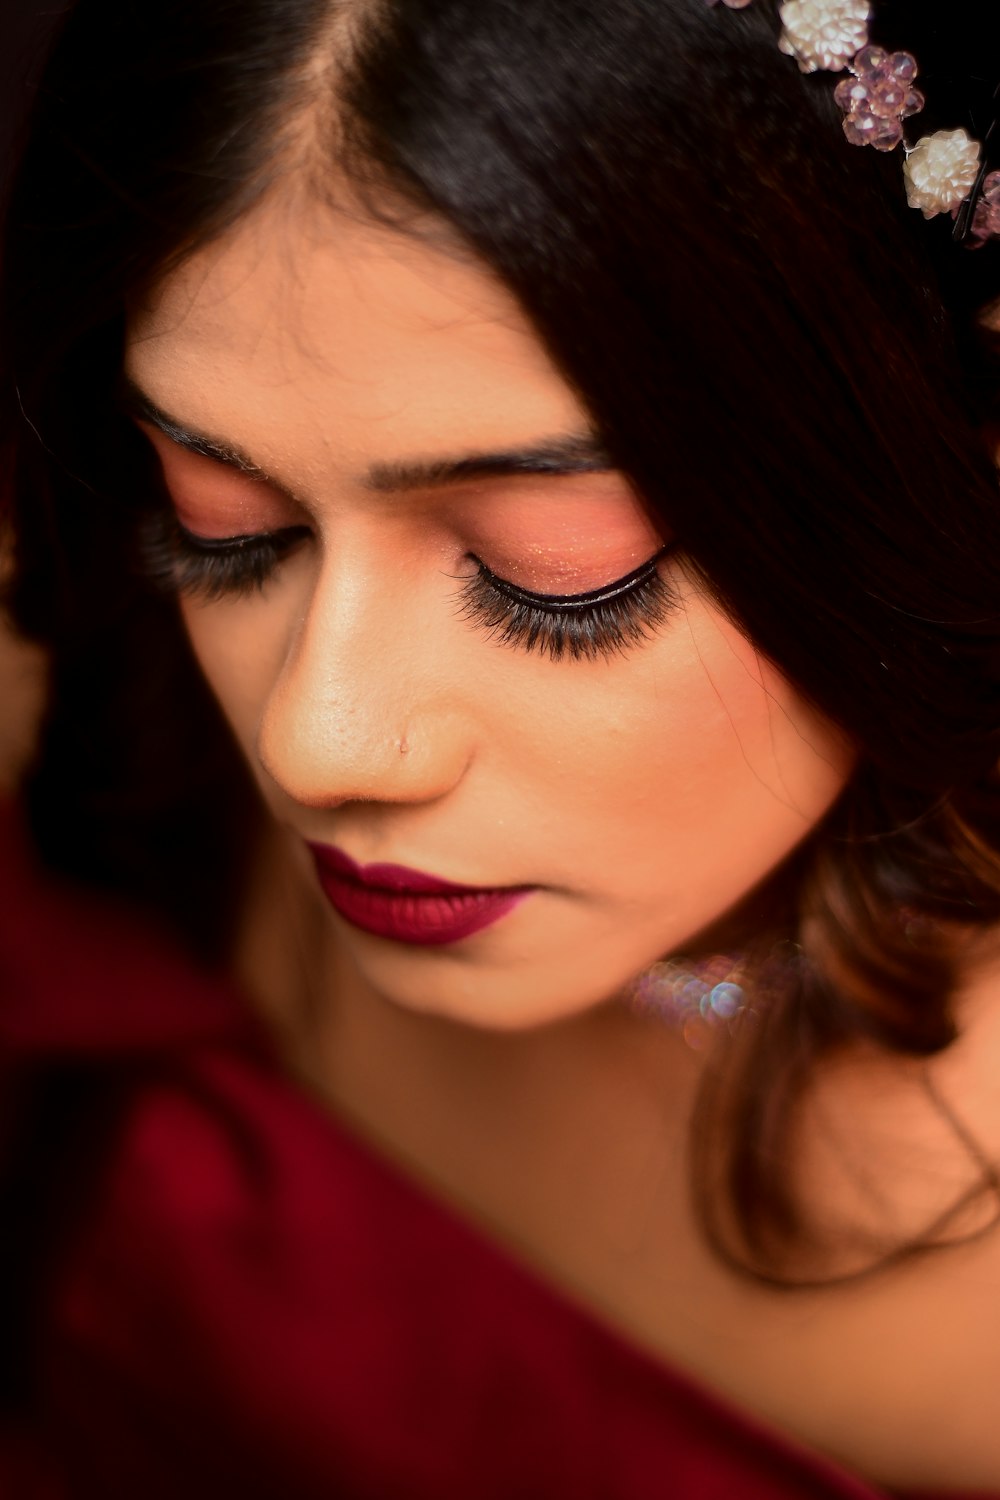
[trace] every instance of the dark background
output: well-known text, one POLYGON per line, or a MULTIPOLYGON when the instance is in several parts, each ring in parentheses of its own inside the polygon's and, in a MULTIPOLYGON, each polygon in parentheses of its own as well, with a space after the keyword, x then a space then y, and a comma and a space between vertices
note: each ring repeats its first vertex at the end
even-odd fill
POLYGON ((32 88, 50 35, 66 7, 66 0, 0 0, 0 187, 6 182, 16 131, 31 98, 32 88))
MULTIPOLYGON (((32 85, 46 47, 46 42, 69 0, 0 0, 0 199, 6 185, 14 136, 32 94, 32 85)), ((14 638, 0 608, 0 802, 15 791, 20 775, 30 758, 35 729, 43 708, 46 672, 42 652, 14 638)), ((0 520, 3 512, 3 496, 0 492, 0 520)))

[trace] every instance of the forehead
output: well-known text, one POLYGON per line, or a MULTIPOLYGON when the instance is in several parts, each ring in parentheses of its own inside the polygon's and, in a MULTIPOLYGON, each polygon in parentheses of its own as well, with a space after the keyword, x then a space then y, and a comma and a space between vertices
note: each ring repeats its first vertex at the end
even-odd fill
POLYGON ((331 452, 382 457, 437 448, 443 435, 492 446, 580 428, 582 412, 509 292, 470 257, 317 203, 276 200, 264 204, 222 238, 201 250, 165 279, 131 318, 126 366, 131 377, 161 405, 241 443, 251 432, 263 463, 271 442, 327 462, 331 452))

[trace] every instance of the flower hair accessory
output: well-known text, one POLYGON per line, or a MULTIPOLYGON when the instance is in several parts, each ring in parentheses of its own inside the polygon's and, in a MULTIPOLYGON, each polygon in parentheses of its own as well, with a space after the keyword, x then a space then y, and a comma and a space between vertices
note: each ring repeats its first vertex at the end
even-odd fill
MULTIPOLYGON (((818 71, 849 72, 835 90, 835 100, 844 112, 843 129, 849 143, 889 152, 901 143, 905 156, 903 172, 908 205, 920 209, 926 219, 947 212, 958 219, 955 236, 977 246, 1000 234, 1000 171, 985 176, 981 145, 963 129, 940 130, 908 143, 902 122, 922 110, 925 98, 915 84, 919 67, 909 52, 889 53, 869 42, 868 23, 872 15, 868 0, 785 0, 778 10, 783 25, 778 47, 806 73, 818 71)), ((721 0, 730 9, 743 9, 752 0, 721 0)), ((705 0, 712 7, 720 0, 705 0)))

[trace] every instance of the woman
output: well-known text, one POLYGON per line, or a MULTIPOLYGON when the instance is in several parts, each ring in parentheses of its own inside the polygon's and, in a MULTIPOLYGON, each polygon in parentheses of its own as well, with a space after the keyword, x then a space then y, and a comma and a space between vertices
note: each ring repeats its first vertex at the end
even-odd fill
MULTIPOLYGON (((43 84, 8 217, 4 327, 18 571, 10 598, 21 626, 53 651, 52 709, 25 799, 33 842, 52 870, 116 892, 148 916, 95 913, 16 868, 17 960, 35 999, 6 1032, 18 1103, 8 1156, 13 1288, 28 1285, 8 1387, 20 1434, 21 1482, 77 1494, 526 1495, 1000 1493, 995 1314, 999 1029, 997 489, 943 297, 960 313, 999 290, 993 246, 971 255, 906 205, 899 155, 851 147, 864 105, 783 57, 771 7, 712 12, 699 0, 513 5, 464 0, 178 6, 81 0, 67 18, 43 84), (203 967, 188 974, 164 934, 172 929, 203 967), (67 986, 48 934, 84 976, 67 986)), ((908 7, 878 9, 871 40, 914 49, 928 83, 920 131, 991 123, 971 75, 995 38, 908 7)), ((962 234, 983 239, 990 205, 970 180, 962 234)), ((910 75, 892 119, 917 112, 910 75)))

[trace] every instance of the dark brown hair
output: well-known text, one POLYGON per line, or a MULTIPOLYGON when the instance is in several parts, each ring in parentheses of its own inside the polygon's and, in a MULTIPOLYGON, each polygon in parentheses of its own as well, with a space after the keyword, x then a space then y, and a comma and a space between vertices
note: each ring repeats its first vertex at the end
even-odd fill
MULTIPOLYGON (((115 407, 126 303, 260 196, 287 147, 282 124, 317 101, 314 53, 340 45, 322 120, 330 148, 373 199, 429 210, 508 283, 626 475, 676 536, 708 591, 809 700, 843 728, 858 751, 858 770, 835 809, 753 909, 754 940, 765 953, 779 937, 800 943, 807 959, 795 988, 741 1035, 715 1081, 711 1117, 696 1151, 727 1206, 704 1194, 705 1220, 718 1245, 766 1275, 803 1230, 785 1171, 788 1116, 819 1055, 859 1035, 907 1056, 932 1055, 954 1037, 950 1005, 961 939, 1000 920, 1000 510, 994 473, 975 429, 991 376, 954 332, 973 306, 1000 290, 996 255, 952 250, 948 224, 925 224, 904 202, 899 159, 846 145, 827 75, 804 79, 778 49, 771 5, 730 13, 695 0, 391 0, 369 6, 325 0, 77 0, 44 77, 8 215, 4 252, 2 410, 21 566, 10 601, 21 626, 53 647, 56 692, 28 797, 36 837, 50 863, 157 907, 206 955, 225 951, 252 793, 187 652, 174 609, 146 587, 134 564, 135 527, 156 480, 147 452, 115 407), (175 874, 201 871, 196 890, 175 874)), ((982 100, 957 68, 985 51, 983 6, 952 7, 945 36, 936 5, 881 6, 875 36, 918 50, 940 123, 986 129, 982 100)))

